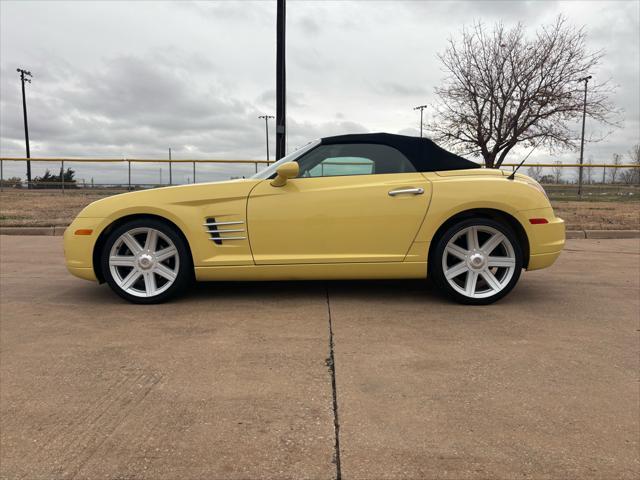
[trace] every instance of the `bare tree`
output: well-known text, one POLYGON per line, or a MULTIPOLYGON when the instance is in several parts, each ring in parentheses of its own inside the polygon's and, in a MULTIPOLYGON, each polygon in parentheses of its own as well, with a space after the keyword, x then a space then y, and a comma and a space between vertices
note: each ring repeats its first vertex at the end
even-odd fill
POLYGON ((620 181, 625 184, 629 185, 636 184, 636 183, 640 184, 640 144, 635 144, 632 148, 628 153, 629 159, 631 160, 631 164, 636 166, 636 168, 631 168, 622 170, 619 175, 620 181))
MULTIPOLYGON (((589 52, 586 46, 586 34, 583 29, 570 26, 561 15, 553 24, 540 28, 533 38, 527 38, 522 23, 508 30, 499 22, 490 32, 481 22, 463 31, 460 41, 450 40, 447 49, 439 56, 448 75, 442 87, 436 88, 437 101, 434 110, 434 119, 427 125, 434 137, 462 153, 481 155, 487 167, 498 168, 516 145, 535 147, 544 146, 553 149, 576 149, 580 133, 571 128, 582 115, 584 98, 584 84, 578 81, 594 70, 603 55, 602 51, 589 52)), ((590 83, 586 106, 587 116, 610 125, 616 124, 611 119, 614 108, 608 98, 613 89, 608 81, 603 83, 590 83)))
POLYGON ((552 172, 555 184, 560 184, 562 180, 562 164, 559 160, 554 162, 554 167, 552 168, 552 172))
POLYGON ((593 157, 589 156, 588 160, 585 163, 584 170, 586 174, 585 177, 585 184, 592 184, 592 173, 593 157))
POLYGON ((612 168, 609 169, 609 176, 610 182, 611 184, 615 184, 619 174, 620 169, 615 167, 622 164, 622 157, 620 154, 614 153, 613 156, 612 164, 612 168))
POLYGON ((620 174, 620 179, 621 183, 623 183, 627 185, 632 185, 636 183, 637 182, 636 177, 637 177, 636 173, 636 169, 624 169, 620 174))
POLYGON ((640 144, 635 144, 628 153, 630 159, 632 164, 636 166, 632 170, 632 178, 634 181, 630 183, 636 183, 640 185, 640 144))
POLYGON ((538 165, 532 165, 534 166, 531 166, 527 169, 527 173, 530 177, 539 182, 541 181, 543 174, 543 167, 542 167, 538 165))

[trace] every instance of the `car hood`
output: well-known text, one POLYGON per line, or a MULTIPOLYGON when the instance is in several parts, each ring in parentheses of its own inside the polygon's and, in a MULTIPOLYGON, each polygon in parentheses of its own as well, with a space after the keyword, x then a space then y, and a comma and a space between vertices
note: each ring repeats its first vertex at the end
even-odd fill
POLYGON ((90 204, 81 211, 78 217, 106 218, 114 216, 119 216, 117 212, 130 211, 138 211, 147 209, 151 212, 172 205, 185 205, 196 206, 223 200, 229 200, 246 198, 253 187, 263 180, 253 179, 238 179, 234 180, 165 187, 125 193, 111 196, 96 201, 90 204))

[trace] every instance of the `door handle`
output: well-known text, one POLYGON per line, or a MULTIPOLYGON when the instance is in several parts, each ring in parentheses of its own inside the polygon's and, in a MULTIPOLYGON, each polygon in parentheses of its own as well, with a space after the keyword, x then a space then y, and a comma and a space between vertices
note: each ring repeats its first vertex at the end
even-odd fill
POLYGON ((403 194, 407 194, 420 195, 424 193, 424 189, 422 188, 404 188, 402 189, 392 190, 388 192, 389 197, 390 196, 394 196, 403 194))

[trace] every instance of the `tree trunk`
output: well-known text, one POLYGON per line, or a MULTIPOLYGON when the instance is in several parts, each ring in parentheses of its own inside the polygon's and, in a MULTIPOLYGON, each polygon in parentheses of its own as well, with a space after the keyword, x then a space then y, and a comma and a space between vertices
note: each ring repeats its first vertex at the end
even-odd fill
POLYGON ((485 166, 487 168, 495 168, 495 161, 496 155, 491 153, 490 153, 483 155, 485 166))

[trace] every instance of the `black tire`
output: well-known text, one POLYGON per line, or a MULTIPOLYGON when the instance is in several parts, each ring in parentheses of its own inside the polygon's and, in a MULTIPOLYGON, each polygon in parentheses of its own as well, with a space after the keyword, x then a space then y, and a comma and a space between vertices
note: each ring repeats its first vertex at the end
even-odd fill
MULTIPOLYGON (((515 286, 520 276, 523 266, 523 258, 522 249, 515 234, 511 228, 503 223, 486 218, 473 218, 462 220, 454 224, 436 238, 429 260, 429 274, 436 286, 450 298, 461 304, 472 305, 486 305, 496 302, 508 294, 515 286), (451 285, 444 274, 443 258, 447 246, 452 239, 462 231, 472 226, 492 228, 503 234, 511 245, 515 259, 515 265, 511 278, 497 293, 481 298, 476 298, 465 295, 451 285)), ((496 269, 499 275, 502 270, 496 269)), ((498 248, 507 248, 502 245, 498 248)))
MULTIPOLYGON (((100 254, 101 267, 105 280, 114 292, 131 303, 140 304, 154 304, 161 303, 185 291, 192 282, 194 277, 193 266, 188 246, 182 236, 170 225, 160 220, 148 218, 150 219, 138 219, 127 222, 114 229, 109 235, 100 254), (156 230, 167 237, 173 244, 177 252, 178 262, 172 265, 177 274, 173 283, 156 295, 150 296, 137 296, 122 289, 114 277, 110 268, 109 259, 112 248, 122 235, 133 230, 143 228, 150 228, 156 230)), ((156 281, 161 277, 155 276, 156 281)))

